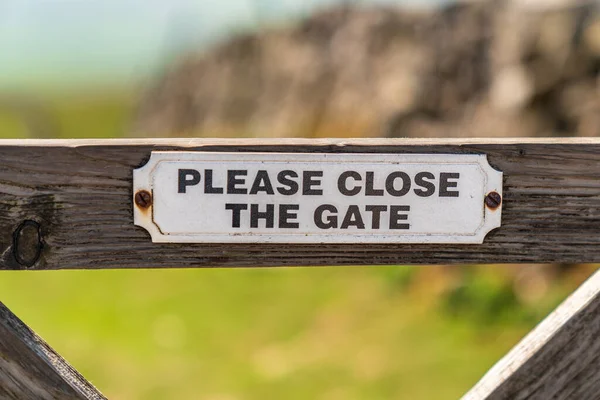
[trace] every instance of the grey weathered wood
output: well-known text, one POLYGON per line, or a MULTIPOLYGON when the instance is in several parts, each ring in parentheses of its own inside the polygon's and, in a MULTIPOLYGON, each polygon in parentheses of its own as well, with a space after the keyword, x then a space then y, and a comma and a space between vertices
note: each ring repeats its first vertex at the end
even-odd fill
POLYGON ((81 399, 106 399, 100 393, 39 337, 0 302, 0 399, 29 399, 52 400, 81 399))
POLYGON ((471 140, 467 139, 265 140, 223 140, 201 139, 157 140, 100 140, 0 141, 0 268, 9 269, 108 268, 311 265, 559 262, 600 262, 600 140, 592 138, 572 139, 537 139, 471 140), (178 150, 200 149, 206 151, 319 152, 378 153, 486 153, 491 165, 504 172, 504 198, 502 227, 488 235, 483 245, 357 245, 187 244, 153 244, 145 230, 134 226, 132 218, 132 171, 147 160, 152 150, 178 150), (26 232, 14 233, 26 220, 39 224, 40 241, 38 246, 36 230, 30 225, 26 232), (20 250, 15 249, 14 236, 19 236, 20 250))
POLYGON ((463 398, 463 400, 536 399, 542 400, 551 399, 600 399, 600 271, 596 273, 530 333, 486 374, 463 398))

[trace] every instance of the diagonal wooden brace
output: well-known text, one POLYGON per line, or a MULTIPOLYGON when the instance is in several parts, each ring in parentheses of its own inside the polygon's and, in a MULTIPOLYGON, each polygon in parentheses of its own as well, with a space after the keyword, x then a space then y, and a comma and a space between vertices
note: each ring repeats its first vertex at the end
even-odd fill
POLYGON ((463 400, 538 399, 597 399, 600 391, 600 271, 599 270, 580 287, 534 329, 487 373, 463 398, 463 400))
POLYGON ((95 400, 106 399, 101 393, 26 325, 9 310, 4 304, 0 302, 0 399, 29 399, 52 400, 75 399, 95 400))

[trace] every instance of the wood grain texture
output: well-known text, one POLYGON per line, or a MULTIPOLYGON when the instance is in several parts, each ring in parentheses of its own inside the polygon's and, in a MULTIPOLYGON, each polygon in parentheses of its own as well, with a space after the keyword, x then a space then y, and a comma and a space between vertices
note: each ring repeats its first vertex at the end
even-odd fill
POLYGON ((243 266, 397 264, 508 263, 545 262, 600 262, 600 139, 526 139, 492 140, 461 139, 271 140, 182 139, 178 140, 64 140, 0 141, 0 269, 118 268, 144 268, 243 266), (146 162, 152 150, 189 150, 226 151, 371 153, 487 154, 490 164, 504 173, 504 195, 502 227, 490 233, 482 245, 418 245, 396 244, 376 245, 162 244, 152 243, 146 231, 133 225, 132 208, 132 171, 146 162), (34 223, 28 226, 29 235, 22 240, 24 255, 16 246, 16 231, 26 220, 34 223), (39 228, 39 242, 36 241, 35 223, 39 228))
POLYGON ((503 399, 518 400, 523 399, 542 400, 551 399, 560 400, 565 399, 592 400, 600 398, 600 271, 597 272, 541 323, 501 360, 464 396, 462 400, 499 400, 503 399))
POLYGON ((80 399, 95 400, 106 399, 61 357, 0 302, 0 399, 29 399, 52 400, 80 399))

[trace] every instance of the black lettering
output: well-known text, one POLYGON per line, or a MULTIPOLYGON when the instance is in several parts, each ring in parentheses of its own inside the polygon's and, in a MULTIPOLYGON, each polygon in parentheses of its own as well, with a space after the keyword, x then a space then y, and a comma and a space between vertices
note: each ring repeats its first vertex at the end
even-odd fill
POLYGON ((212 194, 222 194, 223 192, 223 188, 216 187, 218 188, 213 187, 213 170, 211 169, 205 169, 204 173, 205 177, 204 183, 205 181, 205 193, 212 194))
POLYGON ((303 195, 323 195, 323 189, 313 189, 313 187, 321 184, 321 179, 312 179, 324 176, 323 175, 323 171, 303 171, 303 195))
POLYGON ((232 210, 232 227, 235 228, 240 228, 241 212, 243 210, 247 210, 248 207, 247 204, 237 204, 227 203, 225 206, 226 210, 232 210))
POLYGON ((191 186, 196 185, 200 182, 201 176, 198 170, 191 169, 178 169, 178 193, 186 193, 187 186, 191 186))
POLYGON ((289 212, 291 211, 295 211, 299 210, 299 204, 279 204, 279 228, 299 228, 299 222, 290 221, 290 219, 294 219, 298 217, 296 212, 289 212))
POLYGON ((408 214, 401 214, 401 212, 406 212, 410 211, 410 206, 403 206, 391 205, 390 208, 390 220, 389 229, 409 229, 410 225, 406 223, 400 223, 400 221, 404 221, 408 220, 408 214))
POLYGON ((251 195, 257 194, 260 190, 270 195, 274 194, 273 188, 268 174, 266 170, 259 170, 256 176, 252 186, 249 193, 251 195))
POLYGON ((293 195, 297 193, 299 188, 298 183, 289 178, 298 178, 298 174, 294 171, 290 170, 279 171, 277 178, 278 182, 283 186, 276 187, 278 192, 283 195, 293 195))
POLYGON ((349 226, 355 226, 359 229, 364 229, 365 227, 360 211, 357 205, 350 205, 346 213, 342 223, 339 229, 348 229, 349 226))
POLYGON ((338 221, 337 214, 338 211, 336 207, 330 204, 324 204, 319 206, 315 209, 314 218, 314 223, 318 228, 323 229, 337 228, 338 221), (326 221, 323 220, 323 213, 326 211, 333 213, 326 217, 326 221))
POLYGON ((405 172, 399 171, 395 171, 389 175, 386 179, 386 191, 391 195, 396 197, 400 197, 405 195, 409 192, 411 185, 411 181, 409 176, 405 172), (398 191, 395 187, 394 183, 397 178, 402 179, 402 186, 398 191))
POLYGON ((366 176, 365 195, 368 196, 383 196, 384 194, 384 190, 382 189, 374 189, 374 172, 370 171, 368 171, 367 173, 366 171, 366 176))
POLYGON ((435 190, 435 186, 433 182, 430 182, 424 179, 434 180, 435 178, 434 174, 427 172, 420 172, 415 175, 415 185, 422 187, 413 190, 415 194, 420 197, 428 197, 434 194, 435 190))
POLYGON ((247 176, 247 170, 228 170, 227 173, 228 177, 227 188, 227 194, 247 194, 247 188, 239 188, 235 186, 245 183, 245 178, 238 178, 238 176, 247 176))
POLYGON ((259 219, 264 219, 266 228, 274 228, 274 204, 266 204, 266 212, 259 212, 259 204, 251 204, 250 217, 251 221, 250 222, 250 228, 258 228, 259 219))
POLYGON ((366 205, 365 209, 366 209, 367 212, 371 212, 372 214, 371 225, 371 229, 379 229, 380 227, 380 219, 381 213, 387 211, 387 206, 385 205, 366 205))
POLYGON ((449 191, 448 188, 455 188, 459 185, 457 181, 448 181, 451 179, 459 179, 460 175, 459 173, 446 173, 442 172, 440 175, 440 182, 439 197, 459 197, 459 191, 449 191))
POLYGON ((346 171, 339 175, 338 182, 338 189, 340 193, 346 196, 353 196, 361 192, 361 186, 356 186, 352 189, 348 189, 346 185, 347 178, 352 178, 356 181, 361 181, 361 176, 358 172, 354 171, 346 171))

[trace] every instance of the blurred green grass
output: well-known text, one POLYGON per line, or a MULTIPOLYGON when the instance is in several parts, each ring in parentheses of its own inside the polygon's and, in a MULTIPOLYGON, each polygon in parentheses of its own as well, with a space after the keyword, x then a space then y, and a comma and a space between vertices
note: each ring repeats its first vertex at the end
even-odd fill
POLYGON ((43 117, 43 122, 49 125, 42 135, 51 138, 59 137, 66 138, 103 138, 120 137, 126 134, 134 108, 136 97, 130 90, 124 91, 115 91, 111 91, 91 93, 69 93, 60 95, 52 93, 41 93, 35 96, 31 95, 27 96, 5 95, 0 97, 0 138, 23 138, 40 136, 39 132, 31 132, 27 125, 28 120, 43 117))
POLYGON ((1 272, 0 289, 3 301, 111 399, 156 399, 179 398, 218 399, 384 399, 399 398, 422 399, 452 399, 460 396, 529 329, 531 324, 499 321, 487 326, 447 316, 430 305, 422 293, 396 290, 384 277, 386 269, 421 268, 423 267, 380 267, 188 270, 1 272))
MULTIPOLYGON (((463 267, 465 279, 454 288, 441 267, 369 267, 323 268, 76 271, 0 272, 0 299, 111 399, 195 399, 218 400, 257 399, 455 399, 469 389, 487 370, 576 285, 568 282, 557 285, 541 300, 525 307, 516 301, 502 276, 503 267, 463 267)), ((135 99, 128 92, 40 99, 56 128, 55 135, 62 137, 113 137, 125 134, 135 99)), ((31 136, 22 120, 12 111, 0 108, 0 137, 15 138, 31 136)))

